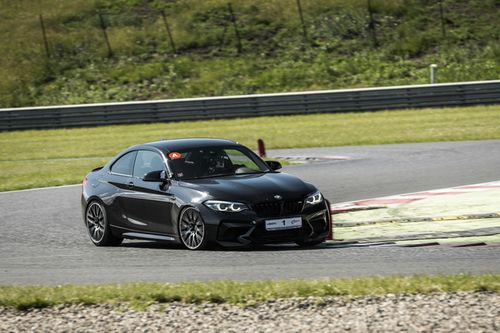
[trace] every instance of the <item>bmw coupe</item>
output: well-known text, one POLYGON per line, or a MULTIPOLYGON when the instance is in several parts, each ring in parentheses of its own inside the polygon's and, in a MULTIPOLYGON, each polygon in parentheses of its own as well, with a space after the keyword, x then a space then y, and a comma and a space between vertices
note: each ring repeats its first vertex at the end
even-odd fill
POLYGON ((81 201, 84 221, 91 241, 98 246, 120 245, 124 238, 164 241, 178 243, 192 250, 202 249, 211 244, 218 244, 226 247, 258 244, 295 243, 301 246, 312 246, 324 242, 332 226, 328 203, 316 187, 291 175, 278 172, 282 165, 276 161, 264 161, 251 150, 231 140, 194 138, 188 139, 165 140, 133 146, 120 153, 104 166, 94 169, 84 177, 81 201))

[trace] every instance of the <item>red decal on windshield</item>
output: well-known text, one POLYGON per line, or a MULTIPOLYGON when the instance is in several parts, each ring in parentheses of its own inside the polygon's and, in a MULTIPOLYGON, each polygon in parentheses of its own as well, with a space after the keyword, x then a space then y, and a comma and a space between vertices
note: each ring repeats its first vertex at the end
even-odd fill
POLYGON ((182 154, 178 152, 171 152, 173 153, 169 153, 168 155, 170 159, 177 159, 182 157, 182 154))

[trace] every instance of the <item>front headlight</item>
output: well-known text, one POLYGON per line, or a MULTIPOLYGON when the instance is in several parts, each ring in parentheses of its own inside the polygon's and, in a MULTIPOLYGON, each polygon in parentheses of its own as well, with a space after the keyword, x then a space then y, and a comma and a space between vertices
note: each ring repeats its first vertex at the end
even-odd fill
POLYGON ((211 209, 216 211, 227 212, 240 212, 248 208, 245 204, 237 202, 221 201, 212 200, 204 201, 204 205, 211 209))
POLYGON ((308 205, 315 205, 321 202, 323 198, 321 193, 319 192, 321 191, 318 191, 313 194, 307 197, 305 202, 307 206, 308 205))

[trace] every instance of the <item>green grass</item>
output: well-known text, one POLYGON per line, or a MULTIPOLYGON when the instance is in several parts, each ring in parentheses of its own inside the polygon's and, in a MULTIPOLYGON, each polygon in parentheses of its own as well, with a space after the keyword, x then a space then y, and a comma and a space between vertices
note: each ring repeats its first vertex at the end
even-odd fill
POLYGON ((495 29, 500 23, 500 6, 498 0, 443 0, 446 36, 442 36, 438 1, 418 0, 372 0, 379 47, 374 47, 368 30, 369 20, 366 0, 301 0, 309 40, 304 42, 295 0, 231 0, 239 27, 243 48, 241 55, 236 52, 236 40, 227 12, 227 0, 144 1, 134 0, 24 0, 0 2, 0 55, 0 107, 101 102, 220 95, 428 83, 428 65, 438 63, 438 81, 443 82, 496 79, 500 76, 500 29, 495 29), (163 22, 156 9, 166 9, 178 52, 173 55, 163 22), (103 12, 114 57, 109 60, 97 13, 98 8, 103 12), (43 14, 51 57, 46 59, 38 14, 43 14))
POLYGON ((89 170, 104 163, 123 149, 135 144, 169 138, 194 137, 220 137, 232 139, 255 149, 258 137, 264 139, 268 149, 316 147, 442 141, 500 139, 500 106, 480 106, 476 107, 390 111, 359 113, 325 114, 252 118, 190 122, 148 124, 86 128, 6 132, 0 132, 0 191, 79 183, 89 170))
POLYGON ((346 279, 298 280, 264 281, 252 282, 218 281, 204 283, 194 282, 175 284, 141 283, 106 285, 67 285, 51 287, 47 286, 0 286, 0 306, 13 307, 22 310, 45 307, 62 304, 97 304, 110 303, 114 304, 126 302, 135 306, 142 307, 155 302, 166 303, 177 301, 188 303, 198 303, 207 302, 241 304, 246 305, 261 301, 283 298, 298 297, 357 296, 370 295, 431 293, 438 292, 479 291, 500 292, 500 274, 485 274, 476 276, 464 275, 371 277, 346 279))

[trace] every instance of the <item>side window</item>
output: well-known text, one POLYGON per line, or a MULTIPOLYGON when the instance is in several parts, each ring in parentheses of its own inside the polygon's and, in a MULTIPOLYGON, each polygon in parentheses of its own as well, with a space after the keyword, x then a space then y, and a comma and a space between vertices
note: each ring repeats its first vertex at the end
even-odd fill
POLYGON ((119 158, 111 167, 111 172, 124 175, 131 176, 133 168, 135 157, 137 153, 138 152, 134 151, 126 154, 119 158))
POLYGON ((135 161, 134 169, 133 173, 134 177, 143 178, 145 174, 154 171, 160 171, 165 169, 163 161, 160 155, 154 152, 145 150, 142 150, 137 153, 137 157, 135 161))

